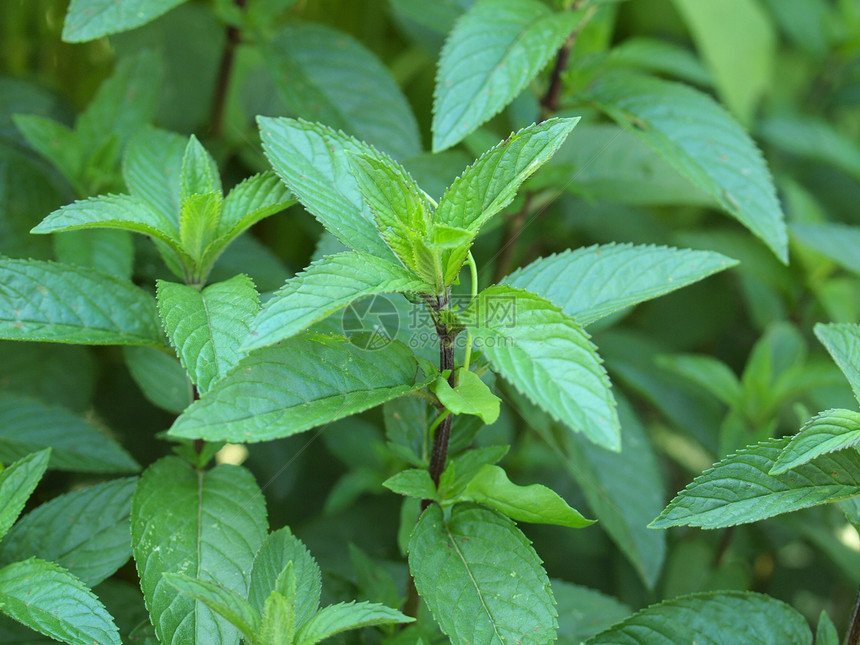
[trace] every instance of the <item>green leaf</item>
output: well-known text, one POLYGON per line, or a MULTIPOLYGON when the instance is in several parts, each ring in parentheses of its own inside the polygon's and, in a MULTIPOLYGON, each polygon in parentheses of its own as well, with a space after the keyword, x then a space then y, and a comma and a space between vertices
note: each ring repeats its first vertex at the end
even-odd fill
POLYGON ((259 641, 268 645, 293 645, 295 633, 295 621, 294 608, 284 596, 277 592, 272 592, 266 600, 261 620, 261 625, 259 633, 259 641))
POLYGON ((292 119, 257 117, 265 154, 276 172, 301 203, 331 232, 344 244, 353 249, 386 259, 392 258, 391 252, 378 234, 373 217, 363 198, 349 167, 348 155, 360 155, 375 156, 375 150, 353 138, 320 124, 292 119), (336 191, 331 190, 331 186, 338 186, 336 191))
POLYGON ((213 384, 224 378, 246 354, 238 347, 248 333, 250 321, 259 309, 257 293, 250 279, 241 274, 227 281, 208 286, 201 292, 187 286, 158 280, 158 308, 168 335, 191 379, 198 387, 201 394, 209 390, 213 384))
POLYGON ((431 288, 400 266, 364 253, 347 252, 327 256, 314 262, 304 271, 291 279, 269 300, 251 324, 249 336, 242 345, 243 349, 250 350, 268 346, 292 336, 361 297, 378 294, 401 292, 426 292, 431 288))
POLYGON ((105 345, 113 344, 162 346, 163 342, 154 299, 148 294, 132 284, 89 269, 47 262, 5 259, 0 259, 0 338, 19 340, 105 345))
POLYGON ((164 573, 164 579, 181 592, 203 603, 210 609, 228 621, 238 629, 248 643, 254 643, 259 623, 259 618, 250 605, 245 599, 234 591, 211 582, 200 580, 184 575, 172 573, 164 573))
POLYGON ((254 562, 248 598, 255 611, 261 614, 271 593, 277 590, 284 573, 290 564, 294 573, 296 590, 295 605, 295 626, 301 626, 317 611, 321 592, 321 576, 319 567, 302 542, 292 535, 289 528, 285 527, 270 534, 266 539, 257 554, 254 562))
POLYGON ((180 239, 183 249, 187 255, 193 259, 196 272, 200 273, 199 279, 201 283, 205 275, 205 271, 209 268, 204 260, 206 250, 213 240, 216 228, 222 200, 220 193, 211 192, 209 193, 192 195, 183 200, 180 210, 180 239))
POLYGON ((554 640, 557 626, 555 606, 549 581, 538 557, 527 539, 510 520, 494 511, 470 504, 455 505, 449 520, 445 521, 441 508, 432 504, 422 515, 409 540, 409 566, 419 592, 442 629, 456 645, 468 643, 516 643, 541 645, 554 640))
POLYGON ((714 252, 675 249, 666 247, 612 243, 579 248, 536 260, 503 279, 503 284, 532 292, 550 301, 584 327, 616 311, 663 295, 703 279, 715 273, 736 265, 736 261, 714 252))
POLYGON ((587 645, 688 645, 692 643, 755 643, 759 645, 812 645, 812 635, 803 616, 787 604, 762 594, 738 591, 717 591, 686 596, 652 605, 587 641, 587 645))
POLYGON ((128 195, 104 195, 74 202, 64 206, 50 214, 38 225, 32 229, 31 233, 42 234, 63 231, 71 231, 90 228, 113 228, 132 231, 157 238, 170 245, 177 245, 179 238, 179 232, 172 221, 139 198, 128 195))
POLYGON ((393 607, 400 607, 404 601, 392 575, 388 570, 383 562, 373 558, 350 542, 349 547, 350 560, 355 573, 358 592, 358 599, 376 602, 393 607))
POLYGON ((65 176, 74 187, 78 194, 83 194, 85 189, 80 182, 83 170, 82 150, 76 133, 68 127, 49 118, 30 114, 17 114, 13 116, 15 124, 26 140, 28 144, 49 161, 65 176))
MULTIPOLYGON (((756 130, 765 141, 791 154, 818 162, 827 163, 855 178, 860 178, 860 146, 850 137, 846 137, 836 124, 823 118, 788 114, 778 114, 762 119, 756 130)), ((811 2, 806 6, 814 6, 811 2)))
POLYGON ((395 341, 376 351, 362 349, 339 337, 308 334, 289 339, 276 346, 256 351, 242 361, 236 369, 184 412, 170 429, 170 436, 239 442, 258 442, 291 435, 376 406, 389 400, 424 387, 434 376, 424 377, 413 354, 404 346, 395 341), (349 365, 349 371, 333 370, 333 365, 349 365))
POLYGON ((821 456, 813 462, 801 465, 780 475, 769 475, 783 449, 788 446, 791 436, 762 442, 739 451, 716 464, 697 478, 675 497, 659 516, 649 525, 653 528, 664 528, 686 525, 712 529, 753 522, 814 505, 842 500, 860 494, 860 454, 850 450, 821 456))
POLYGON ((146 201, 159 215, 159 221, 171 223, 165 230, 178 240, 180 201, 180 172, 187 141, 186 137, 148 126, 140 129, 129 141, 123 161, 123 176, 131 194, 140 200, 146 201))
POLYGON ((323 608, 318 612, 299 629, 295 639, 296 645, 314 645, 324 639, 345 631, 370 626, 407 623, 416 620, 396 610, 377 603, 361 602, 349 602, 328 606, 323 608))
POLYGON ((855 398, 860 401, 860 353, 860 325, 848 323, 838 324, 820 324, 815 324, 814 331, 816 336, 825 347, 845 375, 854 392, 855 398))
POLYGON ((552 578, 551 582, 553 593, 557 603, 559 628, 557 641, 562 645, 579 645, 588 638, 631 615, 631 609, 616 599, 591 589, 552 578))
POLYGON ((293 205, 296 201, 274 172, 268 171, 249 177, 231 189, 223 202, 216 231, 219 245, 224 244, 226 240, 233 239, 254 224, 293 205))
POLYGON ((721 98, 743 124, 749 125, 752 121, 759 101, 771 83, 777 38, 769 17, 760 5, 753 0, 725 0, 716 3, 700 2, 693 0, 673 0, 674 5, 688 26, 698 49, 709 69, 718 93, 721 98), (737 73, 742 67, 744 74, 737 73))
POLYGON ((95 385, 95 363, 90 347, 41 343, 23 343, 8 341, 0 341, 0 355, 4 356, 0 364, 0 383, 8 392, 55 402, 77 412, 82 413, 89 409, 95 385), (75 365, 75 370, 69 370, 69 365, 75 365))
POLYGON ((546 524, 553 524, 575 528, 590 526, 595 521, 586 519, 577 511, 571 507, 556 493, 545 486, 538 484, 519 486, 511 482, 502 468, 494 465, 485 465, 468 484, 461 497, 462 501, 471 501, 491 507, 517 521, 546 524))
POLYGON ((440 478, 439 485, 439 495, 442 499, 451 500, 462 494, 468 484, 483 467, 488 464, 494 464, 501 460, 507 453, 511 446, 505 445, 494 445, 481 448, 473 448, 449 460, 440 478))
POLYGON ((474 237, 484 223, 510 203, 523 182, 552 157, 578 122, 579 118, 554 118, 521 129, 485 153, 462 173, 446 191, 436 211, 436 221, 447 226, 470 231, 474 237))
POLYGON ((819 617, 814 641, 815 645, 839 645, 840 641, 836 628, 831 620, 825 610, 822 610, 819 617))
POLYGON ((404 496, 431 500, 436 499, 437 495, 436 486, 426 469, 413 468, 402 471, 386 479, 381 485, 396 493, 404 496))
POLYGON ((860 276, 860 258, 857 253, 860 243, 860 226, 830 223, 824 224, 808 224, 796 223, 791 225, 791 234, 804 245, 813 249, 846 270, 860 276))
POLYGON ((584 12, 578 11, 555 13, 537 0, 480 0, 456 23, 441 52, 434 95, 433 118, 433 152, 439 152, 455 144, 510 103, 528 84, 548 62, 583 18, 584 12))
POLYGON ((49 468, 63 471, 101 473, 127 473, 136 471, 141 467, 123 447, 90 422, 61 406, 45 403, 37 399, 4 391, 0 396, 0 461, 8 462, 45 448, 52 448, 49 468))
POLYGON ((151 21, 187 0, 131 0, 119 4, 111 0, 72 0, 67 12, 64 24, 62 37, 65 42, 84 42, 97 39, 103 36, 136 28, 151 21))
POLYGON ((758 149, 750 138, 725 110, 705 94, 679 83, 631 74, 618 73, 602 76, 592 87, 591 96, 598 106, 621 125, 638 135, 643 141, 666 157, 678 171, 713 197, 727 213, 733 216, 763 241, 783 263, 787 263, 787 237, 783 213, 776 197, 771 175, 758 149))
POLYGON ((62 263, 91 268, 124 280, 131 280, 133 272, 134 249, 132 236, 127 231, 90 229, 66 232, 52 236, 57 260, 62 263))
POLYGON ((0 472, 0 540, 6 535, 22 511, 27 501, 39 482, 47 467, 50 454, 50 447, 29 455, 16 461, 0 472))
POLYGON ((213 158, 193 134, 189 139, 183 155, 179 181, 180 195, 180 204, 184 202, 194 195, 201 195, 215 193, 222 197, 222 189, 219 171, 217 164, 213 158))
POLYGON ((421 152, 421 143, 416 120, 407 101, 386 67, 363 45, 350 36, 320 24, 295 23, 286 26, 270 42, 265 51, 268 68, 284 102, 292 113, 345 131, 398 158, 408 157, 421 152))
POLYGON ((461 368, 456 371, 457 386, 453 388, 449 385, 447 379, 441 376, 431 383, 430 388, 437 396, 442 404, 454 414, 470 414, 478 416, 487 425, 494 423, 499 417, 501 399, 492 393, 485 383, 473 372, 461 368))
POLYGON ((248 471, 236 466, 222 465, 208 471, 200 471, 178 458, 166 457, 149 467, 143 475, 133 498, 131 521, 132 547, 147 607, 161 643, 176 645, 188 643, 236 643, 237 637, 235 629, 201 603, 181 593, 164 579, 163 573, 180 573, 216 583, 243 596, 247 595, 254 556, 263 541, 267 528, 265 504, 259 488, 248 471))
POLYGON ((72 645, 121 645, 118 629, 103 605, 84 584, 67 571, 55 564, 34 558, 14 563, 0 569, 0 611, 29 627, 54 639, 72 645))
POLYGON ((585 331, 573 320, 548 301, 528 292, 498 285, 485 290, 473 302, 464 314, 464 319, 474 338, 496 370, 532 401, 575 431, 582 432, 595 443, 616 451, 620 448, 619 423, 609 380, 594 347, 585 331))
POLYGON ((132 347, 126 346, 123 350, 123 356, 129 371, 147 399, 156 406, 178 415, 193 402, 193 387, 186 371, 176 357, 156 348, 136 346, 132 347))
POLYGON ((809 462, 823 454, 830 453, 852 447, 860 443, 860 413, 845 409, 832 409, 820 413, 807 422, 796 435, 794 435, 769 472, 772 475, 778 475, 809 462))
POLYGON ((732 407, 738 407, 742 404, 743 396, 743 389, 740 381, 731 368, 721 361, 711 356, 705 355, 683 354, 661 355, 657 357, 656 361, 659 366, 669 370, 695 383, 717 398, 726 405, 732 407))
POLYGON ((95 586, 116 572, 131 557, 129 515, 137 478, 125 478, 99 484, 58 496, 24 515, 7 534, 0 545, 0 564, 6 564, 33 556, 57 563, 90 587, 95 586))

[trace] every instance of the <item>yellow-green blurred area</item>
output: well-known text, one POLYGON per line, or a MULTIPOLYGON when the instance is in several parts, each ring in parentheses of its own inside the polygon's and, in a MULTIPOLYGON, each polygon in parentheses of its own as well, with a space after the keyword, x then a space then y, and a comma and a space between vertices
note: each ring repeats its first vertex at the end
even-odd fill
MULTIPOLYGON (((708 531, 688 527, 659 531, 645 527, 670 500, 706 468, 750 444, 794 433, 822 409, 859 409, 847 380, 813 333, 815 323, 860 323, 860 3, 856 0, 629 0, 581 3, 595 8, 574 42, 562 80, 558 115, 583 117, 565 145, 474 243, 482 287, 537 258, 595 244, 628 243, 711 250, 741 261, 738 266, 661 298, 615 313, 587 328, 613 383, 622 417, 623 459, 586 443, 546 441, 558 428, 534 413, 534 406, 500 377, 495 387, 503 401, 499 421, 473 432, 475 445, 511 444, 504 465, 516 483, 543 482, 599 523, 584 530, 523 526, 552 577, 596 589, 636 609, 683 594, 718 589, 751 589, 787 601, 814 624, 825 609, 843 632, 860 582, 860 543, 856 509, 829 504, 738 527, 708 531), (659 153, 602 113, 590 90, 604 75, 620 70, 680 83, 717 100, 754 140, 770 170, 787 227, 789 263, 784 265, 768 247, 659 153)), ((123 130, 122 114, 103 117, 117 130, 64 169, 25 138, 14 115, 36 115, 72 128, 104 86, 129 69, 128 84, 154 93, 145 123, 186 136, 195 134, 217 161, 226 189, 269 166, 260 145, 255 116, 288 116, 323 122, 378 145, 398 159, 434 199, 480 154, 515 130, 540 119, 555 57, 504 109, 443 153, 430 152, 437 64, 446 38, 473 0, 190 0, 137 28, 83 42, 63 42, 66 0, 1 0, 0 5, 0 255, 117 268, 105 250, 125 249, 128 277, 151 293, 157 279, 175 279, 149 238, 33 236, 29 230, 61 205, 105 192, 124 193, 123 150, 133 132, 123 130), (388 85, 368 83, 350 96, 328 93, 326 84, 348 83, 320 52, 368 57, 388 85), (407 115, 407 125, 385 121, 388 114, 407 115)), ((350 598, 356 584, 346 553, 352 541, 404 581, 402 502, 380 484, 405 466, 389 447, 386 431, 411 408, 388 404, 315 433, 221 450, 218 461, 248 466, 264 489, 272 527, 288 524, 320 561, 333 599, 350 598)), ((0 392, 55 402, 107 430, 145 467, 173 448, 156 436, 170 426, 189 394, 184 390, 168 404, 134 371, 140 360, 117 348, 1 342, 0 392)), ((217 261, 210 282, 246 272, 265 299, 315 258, 342 248, 300 204, 257 224, 217 261)), ((84 475, 51 472, 39 501, 89 481, 84 475)), ((566 0, 545 0, 554 11, 571 6, 566 0)), ((133 566, 118 575, 125 582, 134 581, 133 566)), ((468 292, 467 274, 454 290, 468 292)))

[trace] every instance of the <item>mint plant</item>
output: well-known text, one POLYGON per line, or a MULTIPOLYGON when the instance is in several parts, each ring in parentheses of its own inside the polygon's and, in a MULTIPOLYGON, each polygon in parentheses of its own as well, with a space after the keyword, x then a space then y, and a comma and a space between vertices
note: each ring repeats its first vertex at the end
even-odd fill
MULTIPOLYGON (((668 643, 711 642, 812 643, 835 643, 848 620, 843 578, 860 585, 860 565, 845 531, 857 529, 857 416, 840 372, 807 340, 813 328, 858 396, 857 317, 860 307, 850 224, 826 221, 847 208, 805 159, 838 167, 848 196, 857 175, 850 66, 859 18, 850 4, 734 1, 724 6, 672 0, 647 17, 637 3, 492 0, 374 5, 257 0, 212 3, 72 1, 55 28, 72 50, 45 35, 46 59, 95 70, 86 80, 51 72, 80 114, 35 82, 0 76, 0 206, 0 582, 0 642, 306 644, 329 640, 383 643, 668 643), (833 591, 823 592, 789 570, 791 560, 839 566, 833 591), (786 86, 776 47, 806 62, 786 86), (667 505, 663 492, 717 462, 667 505), (804 81, 827 100, 828 106, 800 100, 804 81), (680 525, 725 530, 714 534, 659 530, 680 525), (737 74, 739 55, 751 73, 737 74)), ((15 17, 36 17, 26 5, 0 6, 0 61, 15 17)), ((853 619, 847 641, 856 644, 860 628, 853 619)), ((20 75, 11 56, 0 72, 20 75)))

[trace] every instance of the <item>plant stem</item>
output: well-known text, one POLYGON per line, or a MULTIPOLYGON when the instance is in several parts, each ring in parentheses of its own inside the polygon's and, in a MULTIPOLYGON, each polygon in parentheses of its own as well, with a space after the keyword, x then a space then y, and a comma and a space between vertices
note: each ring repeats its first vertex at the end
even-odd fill
MULTIPOLYGON (((434 437, 429 470, 432 479, 437 486, 442 472, 444 470, 452 420, 452 415, 446 415, 437 428, 434 437)), ((439 341, 440 357, 440 371, 449 371, 448 382, 451 387, 456 387, 456 380, 454 360, 454 341, 456 337, 456 331, 452 332, 444 321, 437 315, 434 320, 439 341)), ((447 288, 445 294, 437 298, 435 309, 437 313, 441 311, 449 309, 450 303, 447 288)))
MULTIPOLYGON (((557 55, 547 90, 540 102, 544 112, 541 120, 545 120, 551 114, 558 111, 563 84, 562 76, 568 64, 573 46, 577 37, 583 28, 593 16, 596 11, 596 6, 591 6, 576 27, 568 36, 557 55)), ((575 5, 570 9, 577 9, 575 5)))
MULTIPOLYGON (((211 133, 213 137, 220 139, 223 133, 225 112, 229 86, 233 68, 236 48, 241 41, 241 33, 238 27, 231 25, 227 27, 225 47, 220 61, 215 90, 211 115, 211 133)), ((244 9, 247 0, 235 0, 235 4, 240 10, 244 9)))
POLYGON ((860 642, 860 592, 858 592, 858 597, 857 597, 851 619, 850 629, 846 637, 845 644, 848 645, 858 645, 860 642))

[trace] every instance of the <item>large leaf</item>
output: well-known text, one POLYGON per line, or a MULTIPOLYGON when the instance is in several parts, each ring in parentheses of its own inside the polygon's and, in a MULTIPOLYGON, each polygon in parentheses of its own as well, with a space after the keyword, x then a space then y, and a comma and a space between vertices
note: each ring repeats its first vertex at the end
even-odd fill
POLYGON ((63 28, 63 40, 67 42, 83 42, 97 39, 103 36, 129 30, 144 25, 187 0, 125 0, 120 3, 113 0, 72 0, 67 12, 63 28))
POLYGON ((301 627, 296 635, 296 644, 301 645, 314 645, 322 640, 342 632, 363 627, 411 622, 414 618, 409 617, 396 610, 377 603, 363 602, 351 602, 349 603, 340 603, 323 608, 301 627))
POLYGON ((91 423, 60 406, 47 404, 37 399, 5 392, 0 394, 0 461, 7 462, 23 457, 28 454, 48 447, 52 449, 49 468, 78 472, 109 473, 129 473, 139 469, 137 462, 115 441, 106 435, 91 423))
POLYGON ((767 14, 755 0, 722 0, 718 2, 698 2, 694 0, 674 0, 674 4, 686 22, 696 43, 697 47, 709 69, 718 93, 724 102, 745 125, 751 123, 759 100, 770 83, 772 75, 776 42, 776 35, 767 14), (739 74, 737 69, 743 69, 745 73, 739 74))
POLYGON ((554 640, 557 627, 555 606, 549 581, 538 557, 527 539, 509 519, 493 511, 470 504, 456 505, 447 522, 440 507, 434 504, 424 511, 409 540, 409 566, 419 592, 443 630, 456 645, 471 643, 516 643, 542 645, 554 640))
POLYGON ((248 334, 250 321, 259 309, 258 295, 251 280, 246 276, 240 274, 225 282, 213 284, 200 291, 188 286, 164 281, 158 281, 158 307, 167 333, 189 375, 201 394, 209 390, 213 384, 223 378, 246 354, 238 349, 242 341, 248 334))
POLYGON ((510 203, 523 182, 553 156, 578 122, 579 118, 554 118, 519 130, 485 153, 453 182, 444 195, 435 214, 436 220, 445 225, 470 231, 474 236, 487 220, 510 203))
POLYGON ((844 409, 832 409, 820 413, 806 423, 797 434, 792 437, 790 442, 780 455, 770 474, 777 475, 810 461, 825 453, 829 453, 852 447, 860 443, 860 413, 844 409))
POLYGON ((376 156, 374 149, 342 133, 320 124, 292 119, 257 117, 265 153, 276 172, 299 200, 318 220, 344 244, 351 248, 383 258, 393 258, 391 252, 378 234, 373 216, 364 201, 350 169, 347 155, 376 156))
POLYGON ((7 534, 23 509, 25 504, 40 480, 47 467, 51 449, 45 449, 27 456, 11 464, 0 473, 0 540, 7 534))
POLYGON ((702 645, 713 645, 751 643, 758 645, 812 645, 812 635, 804 617, 787 604, 762 594, 737 591, 720 591, 679 597, 645 609, 587 641, 587 645, 688 645, 693 642, 702 645))
POLYGON ((87 344, 163 345, 154 298, 131 283, 122 281, 90 269, 53 263, 22 260, 0 259, 0 338, 16 340, 44 341, 87 344))
POLYGON ((29 627, 62 642, 72 645, 121 645, 119 631, 104 606, 83 583, 58 565, 34 558, 14 563, 0 569, 0 611, 29 627))
POLYGON ((295 624, 297 628, 302 626, 318 609, 321 591, 321 576, 319 567, 303 543, 294 536, 286 526, 272 533, 268 536, 259 550, 254 562, 248 598, 250 603, 258 613, 262 614, 267 599, 272 591, 276 591, 278 580, 291 562, 296 585, 295 624))
POLYGON ((417 279, 401 266, 363 253, 348 252, 327 256, 313 263, 303 272, 288 281, 266 304, 251 324, 250 335, 244 343, 242 348, 249 350, 267 346, 294 335, 309 326, 361 297, 375 294, 399 292, 421 292, 429 289, 428 285, 417 279))
POLYGON ((751 139, 723 108, 705 94, 681 84, 649 77, 618 73, 604 76, 592 86, 591 96, 598 106, 624 127, 631 130, 670 161, 682 174, 709 194, 730 214, 765 242, 783 262, 787 262, 787 235, 782 211, 776 197, 772 178, 759 150, 751 139))
POLYGON ((613 243, 580 248, 539 259, 503 279, 504 284, 529 291, 547 299, 584 326, 623 308, 660 296, 695 282, 737 264, 736 261, 714 252, 676 249, 668 247, 630 245, 613 243))
POLYGON ((215 582, 246 597, 254 555, 262 543, 267 529, 266 512, 261 491, 248 471, 236 466, 222 465, 203 473, 176 457, 167 457, 153 464, 143 475, 134 496, 132 506, 132 546, 145 600, 160 641, 165 644, 178 645, 187 643, 236 644, 239 638, 235 629, 201 603, 181 593, 163 578, 163 573, 182 573, 202 580, 215 582))
POLYGON ((95 586, 111 575, 131 557, 131 548, 129 540, 131 501, 137 478, 126 478, 103 483, 56 497, 23 516, 0 543, 0 565, 35 556, 59 564, 89 586, 95 586))
POLYGON ((830 223, 824 224, 806 224, 799 223, 791 225, 791 234, 803 244, 813 249, 852 273, 860 275, 860 254, 857 253, 857 249, 860 244, 860 226, 830 223))
POLYGON ((813 462, 801 465, 779 475, 768 475, 791 438, 783 437, 762 442, 732 454, 698 477, 674 498, 662 513, 649 525, 653 528, 667 528, 673 526, 688 525, 711 529, 753 522, 814 505, 846 499, 860 494, 860 452, 846 451, 821 456, 813 462))
POLYGON ((375 351, 361 349, 344 338, 311 334, 290 338, 277 346, 256 351, 239 363, 238 367, 177 419, 170 431, 171 436, 238 442, 258 442, 291 435, 373 407, 426 385, 434 376, 423 376, 413 353, 397 341, 375 351))
POLYGON ((546 64, 584 16, 581 11, 554 13, 538 0, 480 0, 459 20, 449 36, 441 53, 434 95, 433 122, 433 152, 439 152, 455 144, 501 110, 516 97, 546 64))
POLYGON ((817 337, 827 349, 833 359, 843 372, 852 388, 856 399, 860 402, 860 325, 847 323, 839 324, 819 324, 815 326, 814 331, 817 337))
POLYGON ((287 25, 269 43, 266 49, 267 66, 286 105, 293 113, 349 133, 398 158, 404 158, 420 153, 421 143, 416 121, 408 103, 389 72, 376 56, 349 35, 319 24, 299 23, 287 25))
POLYGON ((476 346, 481 348, 495 369, 538 406, 575 431, 582 432, 593 442, 613 450, 620 450, 619 423, 609 380, 594 347, 585 331, 572 319, 551 303, 529 292, 498 285, 483 291, 464 313, 464 321, 473 334, 476 346))

